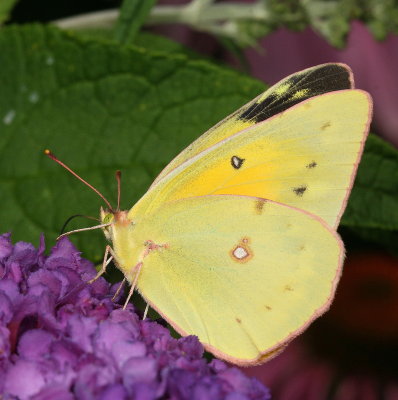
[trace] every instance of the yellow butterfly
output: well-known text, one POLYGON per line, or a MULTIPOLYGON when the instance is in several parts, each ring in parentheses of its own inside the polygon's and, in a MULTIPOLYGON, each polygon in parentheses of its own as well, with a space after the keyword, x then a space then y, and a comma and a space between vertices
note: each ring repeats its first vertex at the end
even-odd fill
POLYGON ((275 355, 330 306, 341 272, 344 255, 343 244, 335 231, 347 202, 371 120, 372 104, 369 94, 354 87, 352 74, 348 66, 341 64, 323 64, 289 76, 244 106, 212 128, 179 154, 160 174, 144 196, 128 211, 101 208, 101 226, 113 247, 107 246, 103 267, 96 277, 101 275, 112 258, 131 286, 128 300, 134 289, 182 335, 196 335, 208 350, 220 358, 239 365, 258 364, 275 355))

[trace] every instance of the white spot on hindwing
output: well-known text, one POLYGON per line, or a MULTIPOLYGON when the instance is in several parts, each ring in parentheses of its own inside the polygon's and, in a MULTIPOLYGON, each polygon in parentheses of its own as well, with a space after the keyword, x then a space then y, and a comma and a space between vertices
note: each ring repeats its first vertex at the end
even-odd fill
POLYGON ((236 258, 240 260, 248 256, 249 254, 243 247, 237 246, 239 247, 236 247, 233 253, 233 254, 236 258))
POLYGON ((234 245, 234 246, 230 252, 230 255, 233 260, 240 263, 244 263, 248 261, 253 257, 253 253, 248 244, 249 244, 249 240, 246 236, 239 241, 237 245, 234 245))

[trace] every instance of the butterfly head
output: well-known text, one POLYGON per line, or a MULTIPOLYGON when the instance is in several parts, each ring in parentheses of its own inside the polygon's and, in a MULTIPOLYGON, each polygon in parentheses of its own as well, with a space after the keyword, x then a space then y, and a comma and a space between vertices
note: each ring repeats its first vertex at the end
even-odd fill
POLYGON ((111 242, 112 233, 111 235, 112 228, 112 224, 114 221, 114 212, 113 212, 108 209, 104 209, 102 206, 100 209, 100 217, 101 225, 109 224, 101 229, 103 230, 103 231, 107 240, 111 242))
MULTIPOLYGON (((116 209, 112 207, 110 203, 99 190, 87 182, 74 171, 55 156, 51 151, 46 149, 43 153, 56 162, 100 196, 108 207, 104 209, 102 206, 100 212, 100 220, 101 224, 93 227, 80 229, 68 232, 59 236, 60 237, 67 235, 71 233, 86 230, 97 229, 101 228, 103 230, 105 235, 108 240, 112 241, 115 232, 114 232, 117 227, 122 228, 129 228, 133 225, 132 221, 128 217, 128 211, 120 211, 121 176, 121 172, 116 170, 117 189, 118 187, 117 200, 117 205, 116 209)), ((88 217, 95 220, 97 218, 88 217)))
POLYGON ((133 225, 133 221, 130 220, 128 216, 128 211, 117 211, 106 209, 102 207, 100 209, 100 217, 101 225, 106 225, 102 228, 107 240, 112 241, 114 232, 114 230, 123 227, 129 227, 133 225))

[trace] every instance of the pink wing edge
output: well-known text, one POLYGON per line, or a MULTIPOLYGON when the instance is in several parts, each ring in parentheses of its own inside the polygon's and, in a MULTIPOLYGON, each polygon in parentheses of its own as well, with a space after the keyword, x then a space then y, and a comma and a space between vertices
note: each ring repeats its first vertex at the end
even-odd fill
MULTIPOLYGON (((311 218, 317 221, 328 231, 332 234, 336 240, 340 250, 339 259, 329 296, 324 304, 316 310, 302 326, 289 334, 286 338, 272 347, 267 349, 259 354, 255 359, 241 359, 230 356, 220 351, 215 347, 207 343, 201 342, 205 349, 217 357, 232 364, 243 367, 248 367, 262 364, 280 354, 290 342, 306 330, 312 322, 323 314, 329 309, 334 297, 342 272, 345 255, 344 245, 338 233, 321 218, 304 210, 274 201, 257 197, 240 195, 226 194, 212 195, 196 196, 191 198, 212 197, 224 197, 229 196, 263 200, 286 207, 307 215, 311 218)), ((170 319, 164 313, 148 300, 140 293, 147 303, 179 333, 183 336, 190 336, 186 332, 170 319)), ((179 202, 187 199, 179 199, 171 202, 179 202)))
POLYGON ((344 212, 347 205, 348 201, 356 176, 359 164, 363 154, 365 143, 369 133, 373 112, 373 101, 371 96, 368 92, 358 89, 355 90, 363 93, 367 97, 369 106, 367 119, 361 142, 360 147, 358 151, 356 161, 353 165, 353 168, 348 187, 346 191, 346 195, 342 203, 340 211, 337 216, 334 226, 333 225, 334 229, 337 229, 344 212))

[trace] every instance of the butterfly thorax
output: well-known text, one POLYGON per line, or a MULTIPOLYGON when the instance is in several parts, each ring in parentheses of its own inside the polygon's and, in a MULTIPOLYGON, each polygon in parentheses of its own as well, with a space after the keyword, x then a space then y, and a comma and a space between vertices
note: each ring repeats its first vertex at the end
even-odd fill
POLYGON ((113 212, 101 209, 100 215, 101 221, 104 224, 109 223, 110 225, 102 229, 108 241, 112 243, 113 255, 117 266, 125 276, 129 282, 132 282, 134 275, 134 267, 139 263, 142 258, 145 247, 143 243, 136 238, 136 224, 128 216, 128 211, 121 211, 113 212))

